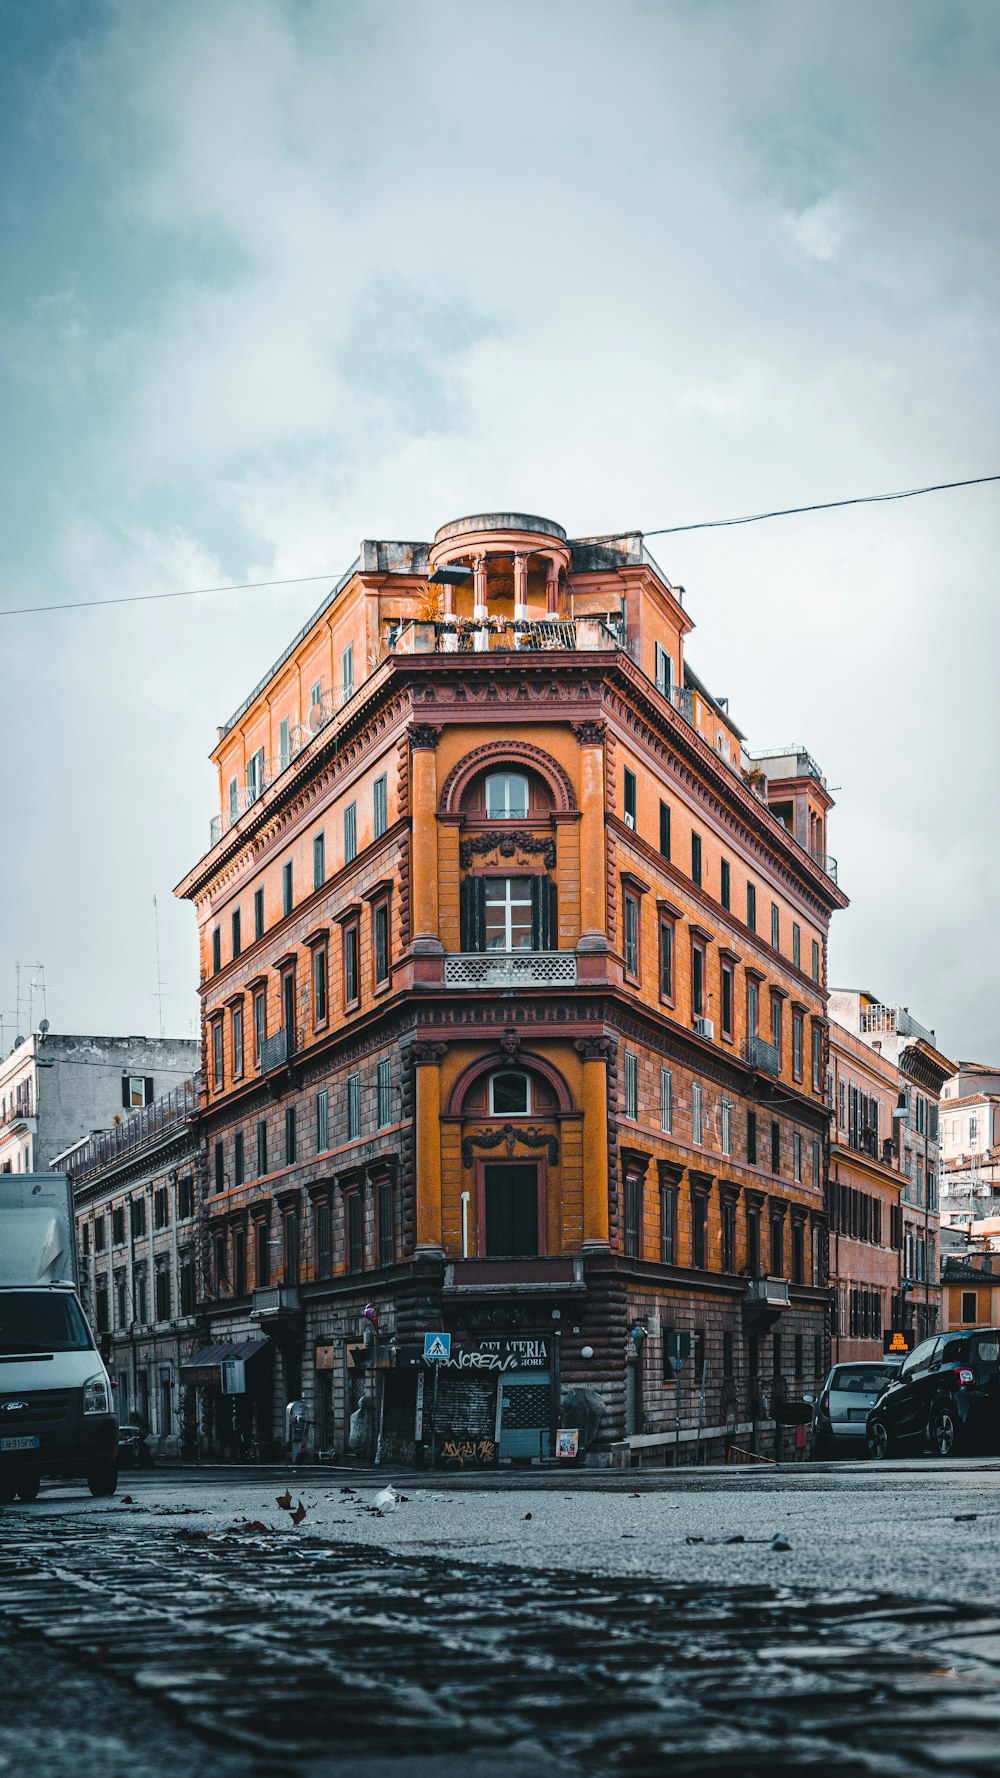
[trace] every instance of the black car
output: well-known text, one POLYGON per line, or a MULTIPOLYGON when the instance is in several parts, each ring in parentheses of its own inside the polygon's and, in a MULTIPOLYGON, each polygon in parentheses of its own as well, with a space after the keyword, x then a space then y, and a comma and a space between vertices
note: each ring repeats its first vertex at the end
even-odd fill
POLYGON ((866 1444, 869 1455, 878 1460, 892 1455, 900 1448, 928 1450, 944 1458, 962 1449, 1000 1450, 1000 1328, 979 1328, 946 1333, 924 1341, 906 1357, 895 1379, 889 1382, 867 1414, 866 1444))

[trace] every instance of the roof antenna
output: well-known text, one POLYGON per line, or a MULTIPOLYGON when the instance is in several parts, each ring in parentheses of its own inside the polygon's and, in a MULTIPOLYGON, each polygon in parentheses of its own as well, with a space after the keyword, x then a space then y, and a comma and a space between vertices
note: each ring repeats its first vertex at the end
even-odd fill
POLYGON ((161 974, 158 911, 157 897, 154 892, 153 899, 155 944, 156 966, 156 988, 155 995, 158 1005, 158 1022, 160 1039, 164 1039, 163 1010, 163 986, 161 974))

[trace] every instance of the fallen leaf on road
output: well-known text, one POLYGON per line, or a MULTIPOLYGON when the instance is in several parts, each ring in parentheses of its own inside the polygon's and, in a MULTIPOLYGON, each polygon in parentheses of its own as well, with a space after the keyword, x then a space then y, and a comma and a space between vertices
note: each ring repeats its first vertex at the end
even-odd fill
POLYGON ((292 1523, 297 1526, 303 1521, 306 1516, 307 1510, 299 1499, 296 1508, 290 1515, 292 1523))
POLYGON ((531 1520, 533 1516, 530 1511, 524 1514, 524 1520, 531 1520))
POLYGON ((283 1510, 291 1510, 292 1497, 290 1491, 286 1489, 284 1495, 275 1498, 276 1505, 283 1510))

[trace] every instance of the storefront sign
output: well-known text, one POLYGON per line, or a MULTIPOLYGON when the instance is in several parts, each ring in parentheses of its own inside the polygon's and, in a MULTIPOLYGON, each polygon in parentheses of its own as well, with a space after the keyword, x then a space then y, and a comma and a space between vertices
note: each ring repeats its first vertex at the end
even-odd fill
MULTIPOLYGON (((482 1338, 473 1346, 449 1345, 449 1355, 444 1359, 433 1357, 428 1360, 425 1349, 425 1362, 438 1365, 443 1370, 502 1373, 514 1370, 547 1370, 549 1362, 548 1345, 544 1338, 520 1337, 482 1338)), ((438 1335, 437 1339, 449 1337, 438 1335)))
POLYGON ((883 1339, 884 1353, 905 1356, 911 1349, 911 1339, 907 1333, 899 1329, 884 1330, 883 1339))
POLYGON ((245 1379, 245 1364, 242 1359, 234 1358, 227 1358, 222 1361, 221 1370, 222 1392, 229 1394, 244 1394, 246 1390, 245 1379))
POLYGON ((559 1428, 556 1435, 556 1456, 561 1459, 574 1459, 578 1456, 579 1448, 579 1430, 575 1428, 559 1428))

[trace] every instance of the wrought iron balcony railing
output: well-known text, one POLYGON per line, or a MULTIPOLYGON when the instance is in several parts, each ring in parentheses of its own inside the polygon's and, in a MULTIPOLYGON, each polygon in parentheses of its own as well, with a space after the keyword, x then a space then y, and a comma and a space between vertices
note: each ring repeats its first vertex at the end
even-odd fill
POLYGON ((779 1047, 760 1036, 751 1036, 743 1040, 741 1048, 743 1060, 759 1072, 766 1073, 776 1078, 780 1076, 781 1068, 781 1057, 779 1047))
POLYGON ((576 954, 570 951, 526 951, 453 954, 445 958, 445 986, 490 989, 499 987, 564 985, 575 983, 577 978, 576 954))
POLYGON ((289 1063, 298 1048, 296 1030, 288 1028, 283 1028, 263 1038, 260 1048, 260 1072, 265 1075, 289 1063))

